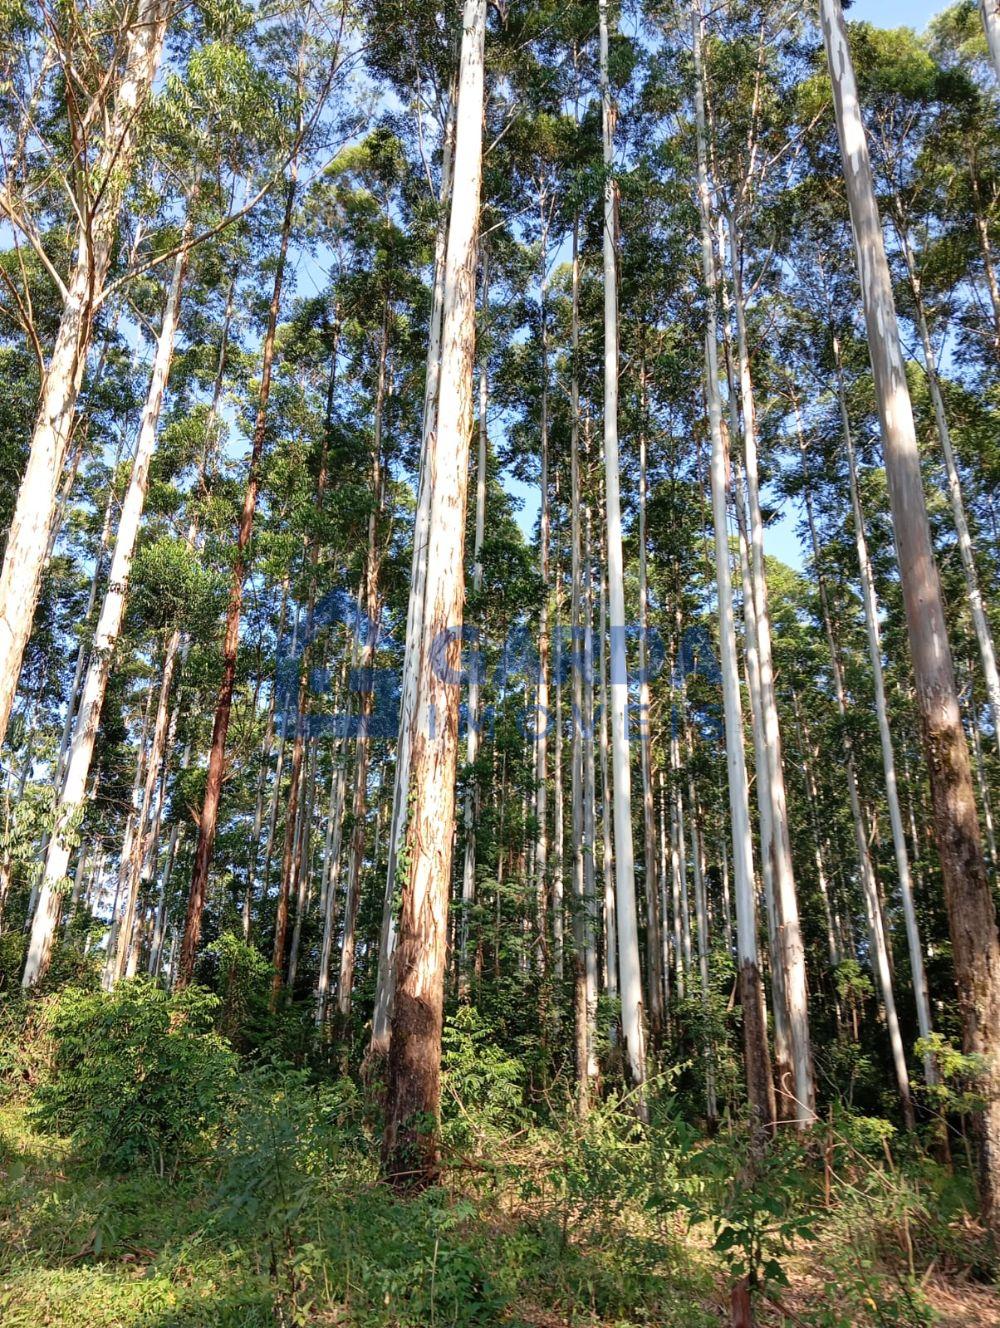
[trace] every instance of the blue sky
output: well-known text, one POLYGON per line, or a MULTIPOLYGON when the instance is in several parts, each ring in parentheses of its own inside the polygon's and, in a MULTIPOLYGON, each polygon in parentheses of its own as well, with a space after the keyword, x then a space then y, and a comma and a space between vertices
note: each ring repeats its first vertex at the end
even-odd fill
POLYGON ((927 0, 856 0, 847 13, 849 19, 855 21, 863 20, 887 28, 907 26, 922 30, 933 15, 947 6, 927 0))

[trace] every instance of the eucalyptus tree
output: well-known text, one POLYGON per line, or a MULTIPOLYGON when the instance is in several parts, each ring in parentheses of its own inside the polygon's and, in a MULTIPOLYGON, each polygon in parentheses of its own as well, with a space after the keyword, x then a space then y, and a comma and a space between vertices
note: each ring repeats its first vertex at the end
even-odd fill
MULTIPOLYGON (((23 979, 25 989, 35 985, 47 970, 64 879, 72 850, 72 832, 85 792, 112 660, 124 617, 131 568, 137 544, 154 449, 180 321, 182 289, 192 251, 190 241, 196 226, 207 226, 214 214, 225 216, 226 200, 214 189, 208 190, 207 207, 200 207, 203 174, 219 165, 212 151, 214 133, 232 131, 250 107, 261 107, 259 91, 251 86, 252 67, 241 60, 242 51, 225 42, 216 42, 213 59, 206 59, 204 47, 194 53, 184 73, 167 80, 171 104, 153 110, 154 128, 160 132, 152 147, 161 180, 178 170, 189 175, 180 229, 167 229, 167 242, 174 250, 146 400, 132 462, 130 482, 122 502, 107 585, 78 700, 71 692, 67 707, 67 730, 72 715, 72 737, 58 795, 58 820, 48 846, 23 979), (220 66, 225 70, 222 87, 219 78, 220 66)), ((166 660, 148 767, 149 771, 140 832, 151 803, 166 741, 170 686, 180 638, 179 630, 166 660)), ((127 891, 127 923, 133 920, 139 876, 132 872, 127 891)))
POLYGON ((393 794, 388 835, 386 879, 379 943, 375 1001, 372 1022, 371 1054, 384 1058, 388 1053, 396 983, 395 953, 398 936, 398 881, 407 828, 419 641, 422 627, 429 532, 430 488, 425 482, 425 455, 437 425, 447 247, 454 176, 457 123, 458 31, 455 22, 439 23, 431 10, 416 16, 399 0, 368 0, 369 22, 376 23, 386 39, 372 46, 367 55, 375 72, 406 94, 417 122, 434 223, 430 310, 425 365, 420 454, 417 459, 416 503, 411 560, 411 590, 407 610, 393 794), (427 134, 436 129, 439 152, 430 150, 427 134), (433 157, 441 159, 435 178, 433 157))
POLYGON ((966 738, 962 725, 938 573, 931 543, 910 397, 903 366, 895 306, 845 22, 837 0, 822 0, 821 16, 855 243, 882 434, 924 749, 931 786, 935 836, 942 869, 967 1050, 984 1056, 986 1101, 979 1122, 980 1168, 984 1215, 995 1231, 1000 1220, 1000 1086, 996 1064, 1000 1059, 1000 938, 982 848, 966 738))
POLYGON ((423 481, 428 490, 428 536, 425 586, 412 585, 411 598, 423 593, 419 640, 407 644, 418 653, 412 721, 412 801, 407 830, 408 872, 403 891, 395 959, 396 982, 387 1072, 386 1125, 382 1153, 384 1171, 402 1184, 433 1180, 437 1170, 437 1134, 426 1130, 427 1116, 436 1121, 439 1110, 441 1038, 458 746, 458 690, 449 672, 461 634, 464 593, 464 541, 469 452, 473 422, 475 343, 475 281, 482 179, 486 0, 467 0, 464 9, 456 110, 454 177, 444 271, 440 371, 436 428, 424 442, 423 481))
MULTIPOLYGON (((61 183, 68 199, 71 233, 69 269, 65 277, 45 246, 46 219, 33 214, 31 184, 15 170, 5 180, 0 209, 21 243, 33 250, 62 302, 58 328, 48 356, 33 322, 31 290, 8 277, 5 282, 41 368, 40 396, 26 464, 7 536, 0 582, 0 743, 6 733, 37 600, 87 358, 94 318, 106 294, 106 282, 113 255, 123 194, 132 171, 142 117, 161 59, 167 25, 173 8, 171 0, 128 0, 110 25, 104 8, 64 13, 55 24, 40 23, 35 38, 49 46, 38 72, 43 85, 30 91, 31 105, 57 98, 60 77, 74 88, 74 97, 65 99, 64 108, 73 154, 62 162, 61 183)), ((31 106, 24 107, 25 128, 34 120, 31 106)), ((23 159, 23 143, 14 153, 23 159)))
MULTIPOLYGON (((711 440, 710 478, 715 544, 715 569, 724 706, 728 781, 736 889, 737 939, 748 1095, 752 1112, 759 1126, 767 1127, 773 1120, 774 1105, 766 1027, 756 945, 756 908, 747 780, 733 610, 726 507, 726 461, 718 357, 716 301, 718 297, 713 242, 703 75, 703 18, 700 0, 695 0, 691 17, 695 68, 695 110, 697 145, 697 198, 701 231, 702 273, 706 297, 705 338, 705 384, 711 440)), ((810 1098, 797 1092, 796 1113, 802 1120, 813 1113, 810 1098)))
POLYGON ((640 1094, 636 1102, 641 1115, 646 1111, 641 1091, 646 1075, 644 1014, 639 951, 632 820, 625 607, 618 435, 618 344, 617 187, 615 179, 615 109, 609 67, 610 32, 607 0, 599 0, 599 61, 602 119, 602 140, 605 175, 602 244, 604 279, 604 371, 603 424, 610 657, 611 761, 613 777, 618 974, 624 1036, 630 1077, 640 1094))
POLYGON ((751 361, 747 290, 750 277, 754 215, 767 207, 772 174, 780 170, 789 139, 782 109, 787 99, 788 62, 772 58, 775 37, 791 28, 795 15, 781 1, 754 10, 747 30, 733 23, 732 50, 722 45, 729 63, 728 78, 717 88, 706 78, 713 109, 715 182, 719 209, 724 215, 736 336, 734 397, 738 391, 746 486, 747 528, 757 675, 756 721, 761 730, 763 794, 769 805, 770 832, 767 842, 774 893, 778 950, 783 971, 781 982, 787 1004, 794 1078, 795 1118, 807 1123, 814 1114, 815 1094, 809 1026, 805 957, 791 846, 780 723, 776 698, 767 588, 758 440, 758 410, 751 361))
POLYGON ((227 738, 235 688, 243 594, 267 434, 268 408, 283 285, 294 218, 299 175, 306 149, 304 142, 307 127, 312 127, 343 62, 340 33, 336 31, 332 43, 325 36, 317 39, 307 20, 269 35, 273 57, 286 65, 286 100, 295 117, 291 124, 282 126, 290 151, 284 180, 282 218, 278 234, 277 255, 263 341, 260 384, 253 428, 247 479, 237 533, 236 550, 222 651, 223 665, 208 759, 208 767, 179 965, 179 978, 185 983, 191 980, 198 944, 217 827, 227 738), (307 125, 307 110, 312 114, 307 125))

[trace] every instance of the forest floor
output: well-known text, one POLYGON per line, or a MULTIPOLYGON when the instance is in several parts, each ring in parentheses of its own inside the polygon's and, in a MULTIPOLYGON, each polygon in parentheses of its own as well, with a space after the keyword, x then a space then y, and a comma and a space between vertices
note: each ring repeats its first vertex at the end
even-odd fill
MULTIPOLYGON (((727 1278, 704 1235, 673 1222, 677 1237, 648 1238, 628 1212, 560 1232, 541 1218, 532 1195, 453 1190, 437 1202, 395 1200, 375 1184, 344 1197, 331 1225, 287 1250, 287 1229, 248 1200, 236 1226, 218 1226, 218 1173, 210 1164, 163 1177, 148 1169, 110 1178, 76 1157, 68 1140, 37 1132, 25 1105, 0 1108, 0 1320, 6 1328, 251 1328, 335 1325, 342 1328, 495 1324, 540 1328, 700 1328, 727 1323, 727 1278)), ((918 1279, 899 1278, 889 1293, 870 1268, 841 1304, 838 1268, 829 1266, 820 1246, 802 1245, 786 1262, 790 1284, 757 1306, 760 1327, 935 1324, 942 1328, 998 1328, 1000 1297, 966 1269, 939 1270, 933 1261, 918 1279)))

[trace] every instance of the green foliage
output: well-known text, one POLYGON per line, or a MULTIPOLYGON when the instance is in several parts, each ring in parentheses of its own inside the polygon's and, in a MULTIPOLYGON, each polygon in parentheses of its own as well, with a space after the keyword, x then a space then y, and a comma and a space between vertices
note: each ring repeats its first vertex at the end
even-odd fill
POLYGON ((797 1242, 814 1239, 813 1224, 804 1202, 806 1173, 802 1148, 796 1139, 781 1135, 765 1152, 758 1149, 744 1131, 721 1135, 687 1158, 682 1172, 688 1183, 679 1190, 678 1201, 696 1224, 706 1223, 712 1228, 712 1247, 735 1280, 746 1279, 752 1289, 788 1285, 787 1261, 797 1242))
POLYGON ((442 1079, 444 1136, 447 1143, 461 1149, 474 1139, 505 1137, 524 1125, 527 1115, 524 1105, 526 1075, 523 1063, 508 1054, 496 1039, 496 1032, 472 1005, 461 1005, 446 1022, 443 1031, 442 1079))
POLYGON ((973 1112, 982 1108, 983 1097, 979 1089, 987 1065, 982 1056, 962 1053, 944 1036, 936 1032, 925 1039, 918 1039, 916 1050, 920 1057, 931 1057, 937 1069, 940 1080, 933 1084, 922 1083, 920 1090, 939 1112, 960 1114, 973 1112))
POLYGON ((161 1174, 187 1157, 203 1154, 222 1121, 226 1098, 234 1083, 236 1057, 225 1041, 210 1029, 218 999, 196 986, 171 995, 143 978, 121 983, 112 993, 67 986, 47 1008, 44 1020, 54 1045, 51 1078, 36 1090, 35 1119, 41 1127, 70 1135, 76 1150, 111 1170, 122 1170, 143 1161, 155 1165, 161 1174))
POLYGON ((246 1050, 256 1041, 254 1037, 268 1017, 268 1004, 274 969, 269 960, 255 947, 246 943, 232 932, 227 930, 205 951, 218 962, 217 984, 220 1001, 216 1022, 217 1031, 234 1045, 246 1050))

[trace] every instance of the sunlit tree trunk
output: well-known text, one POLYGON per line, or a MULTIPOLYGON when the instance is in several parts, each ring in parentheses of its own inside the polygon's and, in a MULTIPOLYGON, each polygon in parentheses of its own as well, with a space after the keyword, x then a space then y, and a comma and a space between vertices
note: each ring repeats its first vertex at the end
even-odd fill
MULTIPOLYGON (((870 935, 872 967, 879 984, 902 1107, 909 1128, 914 1124, 908 1072, 897 1017, 886 937, 860 792, 853 744, 845 730, 845 768, 847 788, 854 832, 857 867, 870 935)), ((838 711, 842 721, 848 718, 848 705, 842 665, 823 571, 806 458, 806 446, 797 402, 795 402, 796 422, 801 457, 806 512, 824 627, 831 659, 831 668, 838 711)))
MULTIPOLYGON (((0 745, 4 740, 38 598, 77 401, 83 378, 95 311, 101 300, 115 242, 120 204, 133 167, 139 119, 159 65, 172 0, 140 0, 135 11, 129 14, 123 70, 94 169, 80 172, 88 181, 89 197, 76 197, 82 208, 72 270, 65 288, 58 330, 50 359, 44 371, 39 405, 28 456, 7 538, 0 580, 0 745)), ((44 935, 52 932, 43 924, 35 957, 29 956, 29 969, 34 972, 44 951, 43 967, 48 963, 44 935)))
POLYGON ((772 806, 771 854, 792 1048, 795 1093, 796 1119, 804 1126, 815 1118, 815 1091, 809 1023, 805 955, 792 860, 780 727, 776 702, 764 550, 764 532, 759 493, 756 410, 750 363, 743 293, 741 259, 731 218, 728 229, 733 288, 748 505, 751 564, 751 585, 755 608, 760 692, 760 716, 768 774, 768 792, 772 806))
MULTIPOLYGON (((606 590, 603 576, 600 591, 601 596, 599 642, 599 675, 600 755, 602 779, 602 872, 606 983, 607 994, 612 999, 617 999, 619 990, 617 933, 614 882, 614 861, 609 740, 607 716, 608 710, 606 630, 606 590)), ((596 935, 587 940, 587 963, 596 946, 596 935)), ((589 924, 590 912, 586 909, 585 914, 589 924)))
MULTIPOLYGON (((899 225, 901 243, 915 305, 916 321, 922 344, 927 381, 943 456, 949 497, 957 536, 958 548, 966 584, 966 593, 978 647, 994 729, 995 739, 1000 749, 1000 682, 993 639, 984 606, 963 497, 960 478, 942 393, 935 354, 926 317, 921 283, 904 224, 899 225)), ((993 23, 998 24, 994 11, 993 23)), ((996 0, 991 0, 995 10, 996 0)))
POLYGON ((142 881, 142 869, 149 846, 150 823, 154 797, 161 778, 171 716, 170 695, 180 642, 180 630, 175 627, 165 648, 160 689, 137 824, 129 860, 122 864, 127 891, 126 904, 122 927, 122 943, 119 947, 111 980, 112 985, 123 977, 128 959, 134 948, 133 935, 142 881))
POLYGON ((446 257, 454 179, 457 114, 457 84, 452 85, 443 136, 439 215, 435 238, 434 274, 426 364, 422 433, 405 644, 393 798, 388 841, 387 870, 379 950, 370 1053, 380 1057, 388 1054, 395 987, 395 958, 400 861, 406 832, 418 663, 424 608, 431 494, 426 473, 426 456, 437 431, 446 270, 446 257))
POLYGON ((769 790, 769 774, 761 716, 759 657, 757 649, 756 613, 751 579, 741 470, 737 464, 734 487, 743 593, 745 637, 744 664, 749 702, 751 732, 754 750, 761 861, 761 872, 769 946, 774 1044, 774 1067, 777 1089, 776 1105, 782 1119, 794 1119, 796 1115, 793 1086, 794 1078, 784 963, 780 943, 780 933, 774 886, 772 845, 773 833, 773 805, 769 790))
MULTIPOLYGON (((861 506, 856 459, 839 355, 839 344, 835 341, 835 355, 837 359, 838 391, 845 448, 848 457, 850 490, 867 638, 871 665, 887 801, 901 898, 903 907, 919 1032, 922 1039, 928 1039, 932 1032, 930 1005, 904 828, 898 792, 893 744, 889 723, 884 681, 878 609, 873 573, 869 559, 863 512, 861 506)), ((925 1073, 930 1083, 935 1081, 936 1073, 933 1059, 929 1055, 925 1059, 925 1073)))
POLYGON ((761 983, 757 957, 756 912, 747 779, 743 741, 742 701, 740 696, 727 527, 727 461, 724 445, 717 344, 716 279, 712 236, 701 59, 702 23, 700 0, 696 0, 692 15, 696 78, 695 93, 698 158, 698 201, 701 221, 702 273, 706 291, 706 390, 711 438, 710 474, 715 542, 715 563, 725 724, 730 813, 732 829, 737 915, 737 940, 740 992, 744 1025, 745 1067, 751 1112, 758 1128, 768 1128, 776 1115, 761 983))
POLYGON ((387 1071, 383 1168, 399 1185, 426 1183, 434 1179, 438 1166, 437 1133, 426 1124, 438 1120, 440 1105, 440 1062, 458 744, 459 689, 454 679, 460 654, 464 590, 463 560, 469 453, 473 424, 473 383, 475 363, 475 285, 483 152, 485 0, 465 0, 459 79, 453 194, 445 267, 439 399, 436 431, 428 438, 423 464, 430 497, 425 586, 413 585, 410 600, 423 593, 412 729, 412 794, 407 835, 407 877, 403 890, 396 955, 396 980, 387 1071))
POLYGON ((610 660, 611 747, 614 807, 616 902, 622 1028, 631 1083, 640 1090, 635 1103, 640 1116, 646 1113, 641 1088, 645 1080, 645 1041, 635 885, 628 716, 628 696, 621 510, 619 489, 618 404, 617 190, 614 174, 614 129, 616 112, 612 100, 608 69, 608 0, 599 0, 599 26, 603 153, 605 172, 603 234, 604 290, 604 447, 610 660))
POLYGON ((859 271, 882 436, 919 714, 931 788, 934 824, 948 914, 966 1051, 984 1056, 987 1068, 983 1076, 984 1110, 978 1117, 981 1193, 984 1216, 995 1236, 1000 1236, 1000 950, 995 907, 983 856, 967 744, 962 726, 939 579, 932 546, 921 477, 920 461, 889 273, 844 18, 838 0, 821 0, 821 13, 859 271))
POLYGON ((35 913, 22 983, 26 990, 36 984, 47 972, 62 895, 61 884, 65 877, 72 848, 72 832, 83 803, 113 657, 125 613, 129 581, 148 484, 149 468, 156 442, 159 420, 172 359, 186 263, 186 250, 175 258, 128 487, 122 506, 107 587, 93 641, 88 668, 75 720, 66 770, 59 796, 58 820, 46 855, 41 892, 35 913))
POLYGON ((146 692, 137 748, 136 764, 123 837, 123 842, 116 879, 114 898, 111 911, 111 925, 108 933, 105 962, 102 974, 102 985, 106 989, 111 986, 116 969, 118 948, 122 943, 122 929, 118 906, 123 893, 127 886, 127 865, 131 859, 132 844, 136 829, 136 811, 145 776, 148 732, 154 686, 152 678, 146 692))
POLYGON ((998 80, 1000 82, 1000 3, 996 0, 979 0, 979 7, 986 35, 991 57, 998 80))

